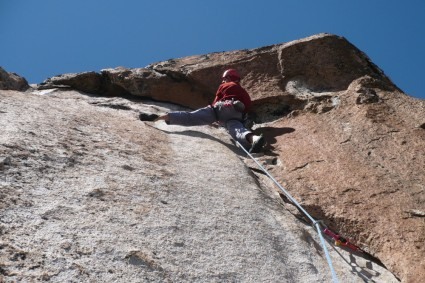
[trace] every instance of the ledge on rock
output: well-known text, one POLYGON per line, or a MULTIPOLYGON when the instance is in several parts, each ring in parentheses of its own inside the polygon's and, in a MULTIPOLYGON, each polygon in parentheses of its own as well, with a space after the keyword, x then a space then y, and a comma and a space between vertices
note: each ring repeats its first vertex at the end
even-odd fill
POLYGON ((388 89, 394 90, 398 89, 383 72, 362 52, 344 38, 339 36, 328 34, 320 34, 286 43, 263 47, 254 49, 212 53, 169 60, 152 64, 144 68, 127 69, 122 67, 102 70, 100 74, 93 72, 63 75, 49 79, 39 86, 44 88, 60 85, 65 85, 84 92, 117 96, 129 94, 177 104, 191 108, 203 107, 212 101, 216 90, 221 81, 221 73, 228 68, 237 68, 241 74, 243 85, 251 95, 255 105, 262 105, 257 114, 262 116, 265 109, 280 113, 283 104, 285 109, 327 112, 333 108, 332 97, 347 89, 353 80, 366 76, 370 77, 388 89), (311 101, 315 105, 312 109, 311 101), (322 108, 319 104, 325 104, 322 108))

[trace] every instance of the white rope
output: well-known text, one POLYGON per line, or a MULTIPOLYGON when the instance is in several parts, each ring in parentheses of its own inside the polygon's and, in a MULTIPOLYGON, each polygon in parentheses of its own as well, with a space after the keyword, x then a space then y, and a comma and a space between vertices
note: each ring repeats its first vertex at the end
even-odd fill
POLYGON ((247 151, 237 140, 236 143, 259 167, 277 186, 293 204, 309 218, 313 225, 316 229, 318 233, 327 261, 330 268, 333 280, 334 283, 338 283, 339 281, 336 274, 327 248, 320 227, 319 221, 315 220, 288 192, 284 189, 266 169, 247 151))

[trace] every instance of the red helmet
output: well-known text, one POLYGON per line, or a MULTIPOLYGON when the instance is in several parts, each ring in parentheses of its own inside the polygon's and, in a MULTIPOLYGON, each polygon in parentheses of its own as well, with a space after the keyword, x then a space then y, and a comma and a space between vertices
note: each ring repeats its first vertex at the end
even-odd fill
POLYGON ((222 78, 223 80, 226 79, 229 81, 233 81, 237 82, 240 81, 240 76, 236 69, 228 69, 223 73, 222 78))

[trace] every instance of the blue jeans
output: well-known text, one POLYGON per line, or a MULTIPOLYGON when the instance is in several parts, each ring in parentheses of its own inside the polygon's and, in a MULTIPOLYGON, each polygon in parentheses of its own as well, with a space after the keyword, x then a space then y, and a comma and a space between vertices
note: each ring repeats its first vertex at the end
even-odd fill
MULTIPOLYGON (((245 128, 241 120, 231 119, 227 121, 224 117, 218 121, 216 115, 220 116, 220 113, 216 114, 214 110, 211 106, 206 106, 208 107, 201 108, 191 112, 183 111, 177 111, 168 113, 169 117, 169 125, 194 126, 209 125, 215 122, 218 122, 226 128, 229 133, 233 139, 237 141, 246 148, 250 148, 250 144, 245 137, 252 132, 245 128)), ((241 118, 242 120, 242 113, 241 118)))

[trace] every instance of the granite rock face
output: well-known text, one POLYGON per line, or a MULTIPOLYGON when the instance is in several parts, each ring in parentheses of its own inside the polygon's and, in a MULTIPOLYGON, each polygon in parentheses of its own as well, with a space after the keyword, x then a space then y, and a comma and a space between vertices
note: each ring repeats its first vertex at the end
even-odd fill
MULTIPOLYGON (((119 68, 78 74, 67 74, 46 80, 31 93, 44 94, 43 99, 67 99, 67 92, 77 101, 86 101, 71 90, 87 93, 91 105, 104 110, 87 115, 82 124, 94 125, 84 129, 77 122, 70 128, 90 136, 95 132, 93 141, 75 141, 75 147, 84 144, 82 158, 77 153, 71 160, 83 160, 81 164, 95 165, 110 176, 103 189, 95 187, 87 193, 105 199, 116 188, 127 190, 133 180, 109 182, 124 173, 113 170, 126 170, 138 176, 146 175, 145 168, 152 167, 149 188, 159 182, 167 188, 167 194, 176 186, 179 191, 199 178, 196 193, 211 185, 209 191, 228 186, 234 190, 232 181, 215 176, 224 169, 220 164, 238 152, 226 137, 210 127, 191 129, 170 128, 158 122, 153 125, 159 132, 148 126, 149 121, 136 126, 127 118, 110 114, 135 111, 138 117, 156 115, 183 106, 193 109, 211 103, 223 70, 236 67, 243 77, 242 82, 254 101, 254 131, 265 135, 267 142, 265 154, 257 158, 316 219, 348 238, 362 249, 370 262, 379 261, 403 282, 421 282, 425 275, 425 225, 424 221, 425 209, 425 101, 407 96, 362 52, 342 37, 321 33, 305 39, 256 49, 216 53, 173 59, 136 69, 119 68), (126 155, 121 145, 110 146, 118 142, 133 141, 139 130, 144 132, 129 148, 139 148, 126 155), (206 177, 196 170, 193 175, 181 172, 187 164, 213 172, 206 177), (140 108, 140 98, 171 103, 161 107, 154 103, 140 108), (136 160, 145 165, 125 164, 125 156, 134 155, 143 152, 136 160), (113 124, 115 128, 123 128, 122 133, 109 132, 107 124, 113 124), (146 147, 154 147, 164 158, 150 154, 146 147), (201 143, 178 139, 183 136, 201 139, 201 143), (224 157, 215 147, 224 145, 227 151, 224 157), (105 128, 97 134, 95 126, 100 123, 105 128), (213 167, 203 167, 206 156, 213 167), (174 160, 180 160, 174 169, 169 169, 174 160), (204 148, 202 142, 213 140, 204 148), (95 117, 107 113, 108 118, 95 117), (109 165, 118 162, 121 167, 109 165), (160 171, 171 170, 174 174, 160 171), (180 143, 187 143, 187 149, 180 143)), ((211 219, 206 222, 187 219, 189 211, 196 211, 214 196, 202 194, 188 206, 183 201, 195 192, 188 192, 175 204, 185 206, 184 210, 177 212, 175 207, 160 217, 175 219, 173 224, 155 224, 151 215, 141 218, 148 230, 133 230, 148 236, 149 244, 158 235, 162 241, 143 250, 130 248, 117 251, 119 256, 150 271, 164 281, 235 281, 256 282, 261 281, 282 282, 276 278, 257 278, 254 271, 242 276, 236 266, 230 267, 222 274, 213 273, 219 265, 207 265, 208 272, 199 265, 187 270, 173 265, 176 259, 165 260, 176 252, 172 247, 187 247, 186 254, 208 263, 207 251, 200 252, 199 239, 190 240, 192 244, 186 245, 184 240, 191 224, 204 232, 197 235, 201 238, 214 231, 211 219), (168 241, 169 230, 182 239, 168 241), (160 244, 165 244, 167 252, 161 253, 160 244)), ((253 206, 270 206, 269 199, 280 203, 280 209, 274 208, 265 214, 279 215, 285 211, 303 220, 303 215, 285 200, 264 175, 253 169, 255 179, 267 196, 253 206)), ((392 282, 383 272, 360 267, 357 278, 379 282, 392 282)), ((263 248, 273 254, 277 250, 285 254, 289 245, 280 248, 268 241, 256 248, 259 252, 263 248)), ((311 281, 309 277, 287 271, 283 281, 311 281)), ((17 157, 33 149, 13 149, 11 141, 3 141, 3 152, 14 150, 17 157)), ((217 239, 235 229, 246 229, 233 222, 226 228, 218 228, 217 239)), ((258 224, 246 222, 253 227, 272 220, 257 211, 246 212, 250 215, 261 214, 258 224)), ((5 154, 2 170, 9 169, 14 162, 14 155, 5 154)), ((56 161, 67 148, 58 150, 64 142, 55 136, 56 161)), ((214 217, 223 212, 220 225, 234 212, 214 211, 214 217)), ((234 256, 240 260, 249 252, 237 247, 234 256)), ((224 168, 235 168, 235 174, 243 169, 235 164, 226 164, 224 168)), ((14 235, 10 220, 3 230, 14 235)), ((142 202, 150 203, 155 197, 142 196, 142 202)), ((251 160, 243 159, 250 169, 256 167, 251 160)), ((264 230, 275 235, 278 225, 264 230)), ((359 261, 348 251, 350 264, 359 261)), ((339 270, 344 282, 353 280, 339 270)), ((79 209, 76 203, 70 213, 76 216, 79 209)), ((10 127, 11 134, 21 131, 18 126, 10 127)), ((61 170, 52 172, 49 180, 61 174, 61 170)), ((262 234, 251 237, 271 239, 262 234)), ((251 187, 251 179, 241 186, 251 187)), ((318 270, 319 263, 308 262, 318 270)), ((228 200, 233 196, 220 191, 228 200)), ((75 185, 75 194, 80 189, 80 183, 75 185)), ((172 199, 178 199, 179 195, 175 190, 172 199)), ((118 213, 102 208, 113 216, 118 213)), ((147 244, 135 241, 135 247, 147 244)), ((23 182, 31 185, 36 178, 23 182)), ((329 281, 326 275, 317 280, 329 281)), ((238 216, 241 224, 248 220, 238 216)), ((214 259, 223 252, 211 254, 214 259)), ((76 131, 68 137, 80 136, 76 131)), ((169 205, 169 198, 161 199, 169 205)), ((68 150, 68 155, 79 150, 68 150)), ((187 264, 195 264, 187 258, 187 264)))
MULTIPOLYGON (((333 280, 318 236, 313 228, 301 221, 285 208, 282 201, 272 188, 255 176, 245 164, 247 160, 239 149, 232 144, 223 128, 207 127, 186 128, 168 125, 162 122, 143 122, 138 119, 141 113, 159 114, 165 111, 181 109, 170 104, 160 104, 145 100, 130 100, 122 98, 108 98, 84 94, 72 90, 52 89, 26 92, 0 91, 0 98, 2 134, 0 138, 0 282, 68 281, 85 282, 329 282, 333 280)), ((398 282, 394 275, 373 260, 361 254, 333 249, 330 241, 327 245, 337 275, 341 282, 398 282)))

